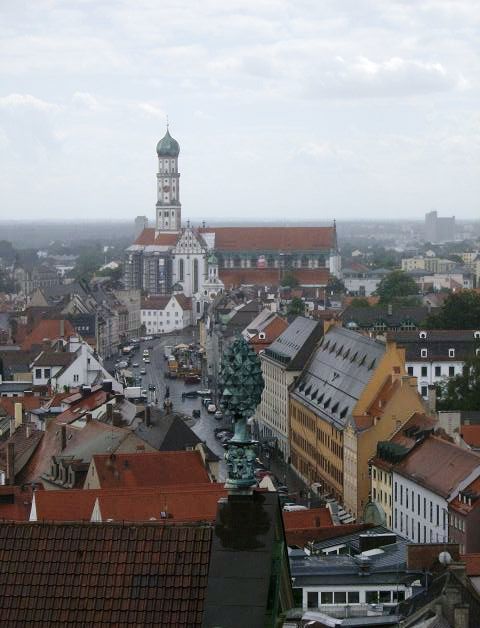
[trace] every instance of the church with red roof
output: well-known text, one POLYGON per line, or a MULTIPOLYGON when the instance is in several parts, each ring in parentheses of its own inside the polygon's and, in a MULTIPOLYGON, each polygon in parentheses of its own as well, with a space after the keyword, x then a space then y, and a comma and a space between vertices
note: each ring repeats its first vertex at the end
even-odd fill
POLYGON ((143 228, 132 245, 128 248, 125 266, 125 281, 127 288, 144 290, 149 295, 183 294, 193 299, 196 319, 201 316, 205 306, 224 290, 248 285, 279 286, 285 275, 293 275, 300 286, 322 288, 326 286, 330 275, 339 276, 341 263, 338 251, 335 226, 279 227, 272 226, 210 227, 204 223, 200 228, 182 224, 181 216, 179 158, 180 146, 167 129, 166 134, 158 143, 156 149, 158 160, 156 217, 155 226, 143 228))

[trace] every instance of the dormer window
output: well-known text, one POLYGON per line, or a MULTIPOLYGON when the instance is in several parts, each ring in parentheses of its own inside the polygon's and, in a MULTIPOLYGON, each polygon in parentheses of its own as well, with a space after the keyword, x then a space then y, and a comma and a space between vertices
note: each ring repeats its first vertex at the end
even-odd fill
POLYGON ((428 356, 428 352, 426 348, 422 348, 421 351, 421 356, 422 358, 426 358, 428 356))
POLYGON ((453 348, 449 348, 449 356, 450 358, 454 358, 455 356, 455 349, 453 348))
POLYGON ((422 339, 426 339, 427 337, 427 332, 423 331, 422 330, 419 334, 419 338, 422 339))

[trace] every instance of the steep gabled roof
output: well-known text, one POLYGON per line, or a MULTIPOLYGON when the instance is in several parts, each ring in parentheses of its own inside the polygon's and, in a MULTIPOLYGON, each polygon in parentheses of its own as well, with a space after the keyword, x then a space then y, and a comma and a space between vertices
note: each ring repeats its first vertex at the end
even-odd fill
POLYGON ((335 245, 335 229, 331 227, 266 227, 257 226, 253 227, 208 227, 197 229, 201 233, 215 233, 215 251, 240 251, 245 250, 263 252, 270 251, 281 252, 310 250, 315 251, 323 251, 332 249, 335 245))
POLYGON ((0 571, 3 577, 0 604, 0 622, 2 626, 17 627, 29 625, 40 627, 61 626, 83 627, 134 626, 149 626, 185 628, 200 628, 209 569, 212 527, 203 525, 171 526, 153 524, 77 523, 0 523, 0 571))
MULTIPOLYGON (((279 269, 273 268, 219 268, 219 276, 224 285, 228 289, 251 285, 275 286, 280 284, 281 280, 279 269)), ((292 269, 291 273, 302 286, 326 286, 330 276, 328 268, 318 268, 316 269, 292 269)))
POLYGON ((174 247, 176 244, 179 237, 179 233, 162 233, 156 232, 155 228, 145 228, 136 239, 134 243, 136 245, 152 245, 166 247, 174 247))
POLYGON ((35 346, 41 346, 45 339, 54 341, 60 338, 67 338, 78 335, 75 330, 70 321, 63 319, 59 320, 43 319, 35 326, 31 333, 27 335, 22 344, 22 350, 29 350, 35 346))
POLYGON ((203 463, 200 453, 196 451, 179 451, 177 452, 151 452, 127 454, 122 453, 116 454, 98 454, 93 456, 93 462, 95 466, 100 486, 104 488, 163 486, 172 484, 201 483, 209 483, 210 479, 203 463))

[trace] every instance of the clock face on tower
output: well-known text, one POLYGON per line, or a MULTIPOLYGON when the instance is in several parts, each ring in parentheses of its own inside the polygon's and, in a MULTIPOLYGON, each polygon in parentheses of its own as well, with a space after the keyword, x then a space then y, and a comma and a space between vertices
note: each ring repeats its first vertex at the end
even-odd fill
POLYGON ((164 185, 163 187, 163 191, 166 192, 168 192, 170 190, 170 186, 168 185, 164 185))

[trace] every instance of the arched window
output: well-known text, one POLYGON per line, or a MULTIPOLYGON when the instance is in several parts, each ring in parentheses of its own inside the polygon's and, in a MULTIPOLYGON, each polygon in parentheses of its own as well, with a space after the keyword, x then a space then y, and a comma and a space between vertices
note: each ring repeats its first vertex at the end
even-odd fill
POLYGON ((184 281, 184 260, 181 258, 180 257, 179 264, 179 281, 182 282, 184 281))
POLYGON ((198 260, 194 258, 193 265, 193 292, 194 294, 198 292, 199 276, 198 264, 198 260))

